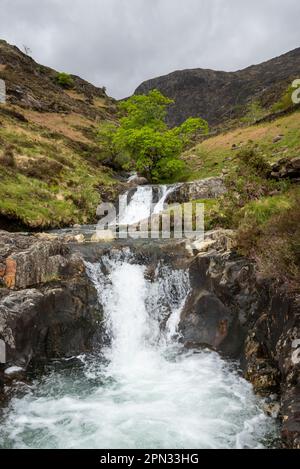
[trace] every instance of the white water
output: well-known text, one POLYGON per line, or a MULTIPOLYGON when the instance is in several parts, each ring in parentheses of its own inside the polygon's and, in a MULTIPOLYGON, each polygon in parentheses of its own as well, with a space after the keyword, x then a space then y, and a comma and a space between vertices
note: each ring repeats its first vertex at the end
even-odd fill
POLYGON ((159 201, 155 204, 153 204, 153 190, 152 186, 139 186, 135 192, 129 203, 124 210, 120 215, 119 221, 119 225, 132 225, 137 223, 148 218, 153 214, 158 214, 163 211, 166 200, 169 194, 173 192, 176 186, 160 186, 160 192, 159 201))
POLYGON ((216 354, 208 351, 199 353, 184 351, 179 344, 177 327, 181 310, 189 290, 188 276, 184 272, 173 270, 162 264, 158 267, 152 280, 147 280, 146 267, 136 263, 130 251, 104 258, 97 264, 88 264, 89 273, 97 288, 99 300, 103 304, 106 330, 112 341, 103 353, 92 357, 81 357, 81 366, 52 371, 47 377, 35 383, 22 398, 14 399, 1 423, 0 436, 0 447, 31 448, 166 448, 180 449, 195 448, 261 448, 274 432, 274 422, 263 414, 249 384, 239 376, 232 365, 226 363, 216 354))

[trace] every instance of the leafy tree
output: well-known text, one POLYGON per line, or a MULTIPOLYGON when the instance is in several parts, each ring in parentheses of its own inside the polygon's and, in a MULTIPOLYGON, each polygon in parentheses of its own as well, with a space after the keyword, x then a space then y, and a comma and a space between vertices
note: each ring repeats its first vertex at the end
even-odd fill
POLYGON ((135 169, 142 175, 146 176, 150 181, 157 182, 164 180, 169 180, 181 175, 186 165, 179 158, 181 153, 187 148, 189 144, 201 134, 208 133, 208 123, 200 118, 190 118, 180 126, 172 129, 168 128, 165 121, 168 106, 174 102, 155 90, 151 90, 148 95, 141 95, 133 96, 119 104, 120 114, 120 124, 103 124, 99 131, 99 140, 111 154, 112 159, 119 161, 125 169, 135 169))

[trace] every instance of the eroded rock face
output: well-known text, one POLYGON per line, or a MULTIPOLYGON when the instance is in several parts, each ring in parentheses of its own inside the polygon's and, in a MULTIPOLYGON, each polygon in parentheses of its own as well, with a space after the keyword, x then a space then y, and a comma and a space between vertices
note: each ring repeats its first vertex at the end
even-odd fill
POLYGON ((53 358, 71 356, 90 351, 101 343, 101 326, 102 312, 97 300, 97 294, 86 273, 83 260, 78 253, 72 253, 64 241, 52 236, 30 236, 0 232, 1 277, 2 287, 0 291, 0 338, 6 343, 6 366, 19 366, 25 369, 31 364, 53 358))
POLYGON ((300 157, 292 159, 286 158, 281 159, 276 163, 272 166, 272 170, 271 177, 278 179, 290 179, 295 182, 300 182, 300 157))
POLYGON ((45 287, 41 290, 35 289, 28 289, 10 293, 0 301, 0 334, 6 344, 7 361, 25 368, 32 362, 48 360, 52 358, 68 357, 92 350, 92 346, 101 341, 101 330, 100 326, 101 312, 97 306, 97 297, 90 283, 82 277, 75 280, 62 282, 58 285, 53 284, 45 287))

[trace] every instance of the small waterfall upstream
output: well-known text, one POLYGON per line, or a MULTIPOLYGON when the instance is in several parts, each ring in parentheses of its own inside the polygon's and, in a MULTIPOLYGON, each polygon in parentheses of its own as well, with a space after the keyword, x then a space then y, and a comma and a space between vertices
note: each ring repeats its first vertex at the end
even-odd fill
POLYGON ((226 448, 259 448, 269 445, 273 438, 274 426, 273 420, 264 415, 250 385, 238 373, 234 364, 224 362, 217 354, 210 351, 186 351, 180 343, 178 328, 180 314, 190 290, 189 277, 187 273, 160 262, 150 276, 146 266, 138 260, 129 248, 122 248, 102 257, 96 262, 87 264, 88 273, 97 290, 104 314, 104 325, 108 339, 107 344, 99 353, 53 364, 46 376, 35 381, 26 391, 24 396, 13 399, 0 424, 0 448, 148 448, 152 449, 169 448, 177 449, 226 448))
MULTIPOLYGON (((119 225, 132 225, 148 218, 152 215, 158 214, 163 211, 168 195, 172 193, 177 186, 173 185, 171 186, 139 186, 136 190, 121 216, 119 220, 119 225), (158 201, 154 203, 154 192, 158 191, 158 201)), ((128 194, 125 195, 128 199, 128 194)))

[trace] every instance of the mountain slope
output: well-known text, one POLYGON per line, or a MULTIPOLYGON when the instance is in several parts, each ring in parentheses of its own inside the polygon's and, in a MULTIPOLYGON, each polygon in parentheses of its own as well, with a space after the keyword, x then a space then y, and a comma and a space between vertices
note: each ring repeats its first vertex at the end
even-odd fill
POLYGON ((58 72, 38 64, 32 59, 4 41, 0 41, 0 79, 5 80, 7 95, 7 104, 0 104, 0 228, 40 229, 63 226, 74 223, 87 223, 95 220, 96 207, 104 194, 113 192, 119 183, 110 169, 103 166, 101 152, 96 135, 98 123, 104 120, 114 120, 116 115, 116 103, 107 96, 104 89, 96 87, 78 77, 72 76, 72 86, 65 88, 58 83, 58 72))
POLYGON ((180 124, 190 116, 200 116, 208 121, 211 126, 217 125, 228 119, 242 116, 247 104, 260 98, 263 105, 268 106, 276 102, 283 91, 294 79, 300 77, 300 47, 281 56, 258 65, 254 65, 238 72, 227 72, 198 69, 176 71, 168 75, 152 79, 141 84, 134 94, 144 94, 155 88, 170 98, 174 99, 175 104, 169 108, 168 123, 173 126, 180 124))

